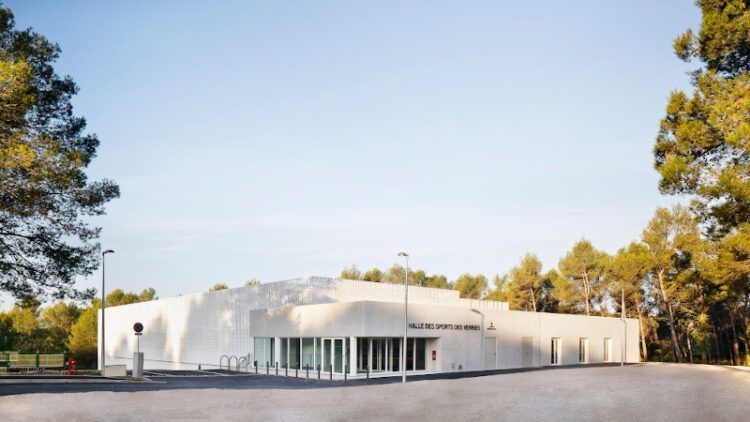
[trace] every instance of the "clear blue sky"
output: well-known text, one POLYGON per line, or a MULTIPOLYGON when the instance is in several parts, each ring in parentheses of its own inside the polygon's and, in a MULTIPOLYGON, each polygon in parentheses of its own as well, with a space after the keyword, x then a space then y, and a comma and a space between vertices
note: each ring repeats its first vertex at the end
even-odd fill
MULTIPOLYGON (((90 176, 111 178, 120 183, 122 194, 95 223, 103 227, 101 244, 118 252, 108 260, 108 285, 136 291, 152 285, 161 297, 204 290, 219 281, 236 287, 251 277, 269 281, 307 275, 336 276, 345 265, 357 264, 361 269, 394 264, 401 249, 411 253, 413 266, 453 278, 464 272, 492 274, 509 270, 527 252, 536 252, 549 269, 582 236, 609 253, 637 238, 656 207, 680 200, 659 195, 650 152, 670 90, 689 88, 686 71, 694 67, 678 60, 671 51, 672 39, 689 27, 698 28, 699 12, 690 1, 459 2, 417 1, 330 2, 28 1, 5 1, 15 11, 18 27, 30 26, 62 46, 57 72, 71 75, 82 88, 74 104, 103 142, 90 176)), ((80 287, 99 285, 100 272, 78 282, 80 287)))

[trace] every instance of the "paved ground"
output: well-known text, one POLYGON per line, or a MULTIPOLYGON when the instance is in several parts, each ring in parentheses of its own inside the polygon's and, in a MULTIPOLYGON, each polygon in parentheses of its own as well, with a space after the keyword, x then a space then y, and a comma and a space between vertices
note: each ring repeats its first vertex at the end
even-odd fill
MULTIPOLYGON (((181 389, 299 389, 345 387, 400 383, 401 379, 396 376, 364 379, 330 380, 328 375, 322 374, 319 379, 315 371, 299 371, 297 379, 292 371, 289 376, 267 376, 263 370, 256 374, 237 373, 225 370, 199 371, 171 370, 149 370, 144 372, 145 381, 125 380, 121 379, 84 376, 56 376, 16 375, 0 376, 0 396, 8 395, 49 393, 93 392, 97 391, 130 392, 181 389)), ((466 378, 533 371, 557 370, 558 368, 571 369, 579 369, 578 364, 568 367, 515 369, 484 371, 469 371, 433 374, 409 375, 409 382, 431 380, 466 378)), ((619 364, 596 364, 591 367, 619 367, 619 364)))
MULTIPOLYGON (((699 365, 646 364, 624 367, 581 367, 573 369, 556 369, 456 379, 438 379, 410 382, 405 385, 376 380, 380 384, 351 383, 347 385, 322 381, 308 381, 259 376, 163 377, 166 383, 184 383, 184 389, 173 384, 173 388, 130 392, 100 391, 63 394, 23 394, 0 397, 1 420, 203 420, 454 420, 590 420, 747 421, 750 414, 750 372, 737 369, 699 365)), ((11 386, 2 385, 0 391, 6 394, 11 386)), ((139 388, 152 388, 138 383, 139 388)), ((81 388, 72 384, 68 389, 81 388)))

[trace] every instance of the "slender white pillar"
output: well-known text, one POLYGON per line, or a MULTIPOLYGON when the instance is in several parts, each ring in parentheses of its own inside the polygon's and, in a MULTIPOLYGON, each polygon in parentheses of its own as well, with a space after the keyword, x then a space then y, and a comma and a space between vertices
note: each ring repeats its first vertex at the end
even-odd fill
POLYGON ((371 338, 367 339, 368 343, 368 348, 367 367, 370 372, 372 372, 373 368, 372 366, 373 362, 373 358, 372 360, 373 354, 373 340, 374 339, 371 338))
POLYGON ((281 361, 280 356, 281 358, 281 338, 277 337, 274 337, 274 362, 269 363, 275 367, 276 363, 281 361))
POLYGON ((349 340, 350 345, 349 356, 349 373, 353 376, 357 374, 357 355, 358 357, 357 348, 357 337, 350 337, 349 340))

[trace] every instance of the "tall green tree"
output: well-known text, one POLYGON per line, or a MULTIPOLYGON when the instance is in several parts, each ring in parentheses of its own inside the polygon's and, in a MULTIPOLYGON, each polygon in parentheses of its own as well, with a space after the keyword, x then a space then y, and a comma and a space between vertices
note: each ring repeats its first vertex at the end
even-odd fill
POLYGON ((451 287, 446 276, 438 274, 434 274, 425 278, 423 283, 423 287, 437 288, 444 289, 450 289, 451 287))
POLYGON ((366 281, 375 282, 379 282, 383 281, 383 274, 381 270, 377 268, 372 268, 364 273, 362 276, 362 280, 366 281))
POLYGON ((696 2, 703 12, 699 35, 689 30, 674 40, 675 55, 686 61, 697 60, 702 64, 692 75, 692 82, 695 88, 691 96, 681 90, 671 93, 666 110, 666 116, 662 119, 654 150, 655 166, 661 176, 660 189, 663 193, 692 195, 694 210, 707 225, 712 236, 722 235, 741 224, 750 222, 750 106, 750 36, 750 9, 746 0, 704 0, 696 2))
MULTIPOLYGON (((156 297, 156 292, 154 288, 149 287, 141 291, 138 295, 138 301, 141 302, 149 301, 158 299, 157 295, 156 297)), ((247 281, 246 284, 247 286, 247 281)))
POLYGON ((90 274, 98 265, 99 247, 96 242, 100 229, 90 225, 90 217, 104 213, 104 204, 119 195, 119 187, 109 180, 89 181, 85 171, 95 156, 99 141, 96 136, 85 132, 86 119, 74 115, 71 100, 79 89, 71 78, 58 76, 53 66, 60 53, 58 46, 32 30, 16 30, 11 10, 0 7, 0 127, 0 289, 16 297, 40 297, 45 296, 78 298, 93 295, 94 289, 81 292, 72 288, 76 278, 90 274))
POLYGON ((606 254, 594 248, 592 244, 587 239, 582 239, 574 245, 572 249, 559 262, 558 266, 561 274, 569 280, 571 284, 567 290, 575 301, 584 305, 586 315, 590 315, 591 310, 594 300, 600 292, 600 284, 605 269, 606 259, 606 254))
MULTIPOLYGON (((610 296, 613 297, 615 303, 619 303, 617 299, 624 292, 626 303, 626 309, 629 305, 638 318, 640 329, 642 353, 643 359, 648 359, 645 320, 648 312, 646 296, 644 289, 647 277, 653 267, 652 256, 647 246, 638 242, 631 242, 627 248, 621 248, 612 258, 607 268, 606 278, 610 292, 610 296)), ((627 309, 623 312, 627 314, 627 309)))
POLYGON ((362 274, 355 264, 350 267, 345 267, 341 272, 339 278, 346 280, 362 280, 362 274))
POLYGON ((511 308, 516 309, 522 309, 537 312, 538 304, 542 298, 542 287, 545 280, 542 273, 542 263, 536 255, 528 253, 524 257, 518 265, 511 269, 509 281, 505 286, 507 300, 511 308))
POLYGON ((40 318, 42 326, 47 330, 47 348, 52 351, 61 351, 67 349, 67 341, 72 332, 72 328, 80 316, 81 310, 77 304, 73 302, 61 302, 42 308, 40 318))
POLYGON ((13 326, 13 320, 11 316, 7 313, 0 311, 0 350, 14 350, 18 335, 13 326))
MULTIPOLYGON (((382 281, 385 282, 395 284, 403 284, 406 278, 406 268, 398 264, 394 264, 383 273, 382 281)), ((412 280, 413 276, 408 280, 409 284, 413 284, 412 280)))
POLYGON ((474 275, 468 273, 460 275, 454 282, 453 287, 454 289, 459 291, 462 298, 475 299, 480 299, 486 291, 488 287, 488 282, 486 277, 481 274, 474 275))
POLYGON ((700 233, 697 221, 685 207, 676 204, 672 209, 658 208, 654 216, 643 233, 642 237, 644 242, 650 250, 652 267, 651 272, 655 280, 655 286, 660 296, 661 302, 666 311, 670 332, 674 357, 677 362, 683 362, 683 355, 678 337, 675 310, 677 296, 687 275, 689 277, 690 252, 700 241, 700 233))
MULTIPOLYGON (((750 224, 743 224, 731 233, 718 241, 708 242, 701 252, 694 254, 694 260, 701 276, 710 282, 710 288, 702 291, 702 314, 709 315, 711 306, 719 315, 714 314, 715 319, 723 314, 726 317, 731 335, 732 351, 731 359, 735 363, 739 361, 744 364, 748 360, 740 350, 740 343, 744 343, 745 354, 750 353, 750 345, 748 340, 750 333, 750 224)), ((702 324, 705 331, 709 328, 702 324)), ((702 319, 699 323, 706 323, 702 319)))
POLYGON ((68 348, 82 367, 94 367, 97 361, 98 333, 98 311, 100 307, 97 301, 82 311, 80 316, 71 329, 71 334, 68 341, 68 348))

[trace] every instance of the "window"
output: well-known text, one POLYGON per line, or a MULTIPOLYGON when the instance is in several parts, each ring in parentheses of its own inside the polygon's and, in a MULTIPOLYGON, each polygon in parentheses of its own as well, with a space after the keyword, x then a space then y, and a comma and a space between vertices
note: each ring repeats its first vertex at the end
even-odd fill
POLYGON ((274 345, 275 339, 271 338, 256 337, 254 340, 254 356, 259 368, 267 365, 271 366, 275 364, 274 357, 274 345))
POLYGON ((605 338, 604 341, 604 354, 603 358, 604 362, 611 362, 612 357, 611 355, 612 342, 611 338, 605 338))
POLYGON ((287 367, 288 361, 287 362, 288 350, 288 339, 286 338, 281 338, 280 340, 281 346, 280 367, 283 368, 287 367))
POLYGON ((302 338, 302 368, 315 368, 315 346, 313 338, 302 338))
POLYGON ((416 343, 415 370, 426 370, 426 360, 425 362, 426 354, 426 339, 422 338, 416 338, 416 343))
POLYGON ((413 338, 409 338, 407 339, 406 362, 406 370, 409 371, 413 371, 414 369, 414 343, 413 338))
POLYGON ((289 368, 295 368, 300 369, 300 362, 301 358, 300 353, 300 338, 289 338, 289 356, 288 360, 289 368))
POLYGON ((551 338, 551 349, 550 365, 560 365, 560 338, 551 338))
POLYGON ((587 363, 588 361, 588 339, 586 338, 580 338, 579 341, 579 363, 587 363))

